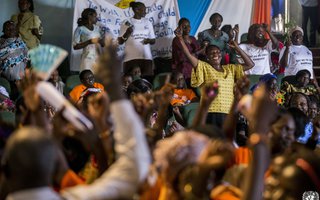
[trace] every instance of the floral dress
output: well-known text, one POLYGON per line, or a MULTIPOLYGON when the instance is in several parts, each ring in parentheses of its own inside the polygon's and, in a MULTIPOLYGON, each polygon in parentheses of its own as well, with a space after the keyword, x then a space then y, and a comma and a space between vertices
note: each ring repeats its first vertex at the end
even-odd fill
POLYGON ((0 70, 4 77, 10 81, 20 80, 24 75, 26 66, 29 59, 28 58, 28 50, 26 44, 18 37, 14 37, 16 38, 0 38, 0 70))

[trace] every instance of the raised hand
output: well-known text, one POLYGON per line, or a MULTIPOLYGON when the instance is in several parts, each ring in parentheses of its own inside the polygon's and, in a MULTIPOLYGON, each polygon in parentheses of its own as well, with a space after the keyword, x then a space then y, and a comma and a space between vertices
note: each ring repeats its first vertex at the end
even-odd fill
POLYGON ((100 80, 100 81, 104 86, 109 95, 111 101, 121 98, 124 98, 124 94, 122 93, 121 72, 121 62, 117 54, 117 46, 113 41, 111 37, 106 37, 105 41, 105 45, 103 53, 99 58, 94 73, 95 73, 95 77, 100 80))
POLYGON ((178 38, 182 38, 182 31, 181 27, 177 27, 179 28, 175 29, 174 33, 178 38))
POLYGON ((19 85, 19 87, 22 92, 24 99, 25 104, 27 108, 31 111, 35 111, 39 109, 40 105, 40 99, 39 95, 36 91, 36 84, 37 84, 39 80, 36 76, 35 74, 28 70, 27 69, 25 76, 21 81, 19 85))
POLYGON ((234 98, 238 101, 246 94, 247 94, 249 89, 250 83, 250 81, 247 76, 243 76, 243 77, 238 80, 237 80, 234 90, 234 98))
POLYGON ((239 33, 239 25, 237 23, 233 28, 232 30, 236 33, 239 33))
POLYGON ((208 84, 202 87, 201 90, 201 104, 207 105, 207 106, 211 104, 211 102, 215 99, 218 94, 219 90, 219 86, 217 81, 216 81, 211 84, 208 84))

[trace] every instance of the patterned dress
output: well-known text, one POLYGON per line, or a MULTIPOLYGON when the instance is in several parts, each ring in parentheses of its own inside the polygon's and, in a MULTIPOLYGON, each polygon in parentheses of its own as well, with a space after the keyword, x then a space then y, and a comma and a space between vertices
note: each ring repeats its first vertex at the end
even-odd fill
POLYGON ((26 66, 28 61, 28 50, 26 45, 21 39, 16 37, 17 38, 0 38, 0 70, 5 78, 9 80, 10 81, 20 80, 24 75, 26 66))

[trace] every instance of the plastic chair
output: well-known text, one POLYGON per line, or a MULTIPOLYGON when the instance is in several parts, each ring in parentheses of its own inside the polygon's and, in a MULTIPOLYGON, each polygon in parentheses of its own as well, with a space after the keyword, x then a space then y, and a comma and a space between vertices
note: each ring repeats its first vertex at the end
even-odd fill
POLYGON ((191 103, 183 107, 183 109, 182 113, 183 117, 186 121, 187 125, 187 127, 190 127, 192 124, 194 118, 196 114, 197 110, 199 106, 199 102, 193 102, 195 103, 191 103))
POLYGON ((9 81, 7 79, 0 77, 0 85, 4 87, 9 94, 10 96, 11 94, 11 87, 9 81))
POLYGON ((68 96, 71 90, 76 86, 81 84, 81 82, 79 76, 80 75, 73 75, 69 76, 66 80, 66 84, 64 90, 64 95, 68 96))
POLYGON ((240 43, 246 42, 248 39, 247 40, 248 34, 249 33, 243 33, 240 38, 240 43))
POLYGON ((251 90, 252 86, 259 82, 259 79, 261 75, 248 75, 249 81, 250 81, 250 85, 249 90, 251 90))
POLYGON ((5 111, 0 111, 0 117, 1 121, 2 121, 9 124, 14 125, 15 125, 15 114, 13 112, 5 111))
POLYGON ((153 90, 157 90, 161 88, 165 83, 167 76, 171 74, 170 72, 164 72, 166 73, 161 73, 155 76, 155 78, 153 80, 153 90))

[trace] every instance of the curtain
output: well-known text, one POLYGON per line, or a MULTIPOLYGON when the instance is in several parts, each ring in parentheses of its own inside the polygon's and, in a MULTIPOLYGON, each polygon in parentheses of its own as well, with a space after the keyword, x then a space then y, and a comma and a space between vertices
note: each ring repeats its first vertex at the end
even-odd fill
POLYGON ((190 20, 191 28, 190 35, 194 35, 196 32, 211 2, 211 1, 215 1, 213 0, 178 0, 179 9, 181 18, 184 17, 189 19, 190 20))
POLYGON ((255 23, 260 23, 258 24, 264 23, 268 24, 270 27, 271 21, 271 0, 255 0, 253 15, 252 21, 253 25, 255 23))

